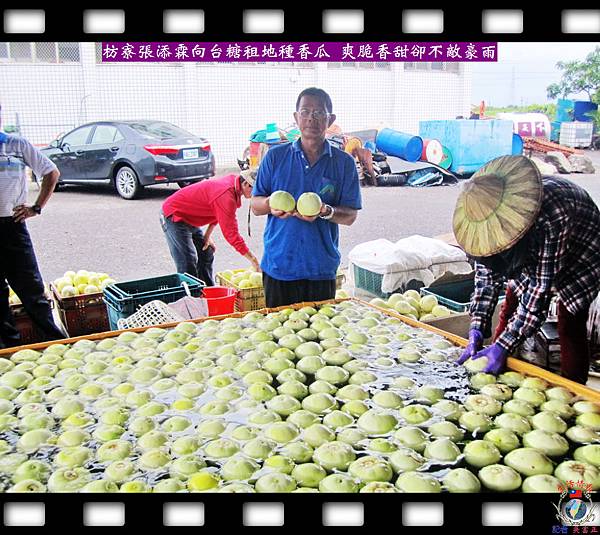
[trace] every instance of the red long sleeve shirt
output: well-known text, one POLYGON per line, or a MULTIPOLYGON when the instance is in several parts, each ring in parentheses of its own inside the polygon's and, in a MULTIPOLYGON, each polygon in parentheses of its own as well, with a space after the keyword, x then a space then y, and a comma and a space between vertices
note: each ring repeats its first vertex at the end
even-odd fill
POLYGON ((169 197, 162 205, 162 210, 165 217, 171 216, 174 222, 182 222, 195 227, 200 227, 205 225, 218 224, 227 242, 243 257, 249 250, 239 231, 236 216, 236 211, 241 205, 241 193, 238 175, 233 174, 213 179, 204 180, 181 189, 169 197))

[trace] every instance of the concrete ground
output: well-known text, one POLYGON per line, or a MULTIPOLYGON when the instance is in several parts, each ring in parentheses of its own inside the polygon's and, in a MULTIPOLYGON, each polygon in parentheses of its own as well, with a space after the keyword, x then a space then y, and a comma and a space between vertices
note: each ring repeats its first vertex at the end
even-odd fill
MULTIPOLYGON (((44 279, 50 281, 60 276, 66 271, 83 269, 108 273, 114 278, 120 281, 151 277, 176 272, 158 218, 161 205, 167 197, 179 189, 176 185, 164 185, 146 189, 144 196, 136 201, 122 200, 109 186, 69 186, 55 193, 41 216, 29 220, 28 224, 44 279)), ((340 247, 342 254, 342 267, 347 265, 349 251, 357 244, 382 237, 394 241, 415 234, 431 237, 451 232, 451 220, 455 202, 460 189, 459 185, 424 188, 397 187, 387 188, 362 188, 363 207, 355 224, 350 227, 340 227, 340 247)), ((262 238, 266 217, 251 217, 252 237, 247 236, 247 221, 248 201, 244 200, 238 212, 238 223, 241 232, 253 252, 260 258, 263 252, 262 238)), ((220 231, 214 233, 217 249, 215 271, 244 267, 249 265, 224 239, 220 231)), ((597 171, 595 175, 564 175, 586 189, 600 205, 600 152, 588 151, 587 155, 593 158, 597 171)), ((33 185, 29 194, 29 201, 33 203, 37 195, 37 186, 33 185)))

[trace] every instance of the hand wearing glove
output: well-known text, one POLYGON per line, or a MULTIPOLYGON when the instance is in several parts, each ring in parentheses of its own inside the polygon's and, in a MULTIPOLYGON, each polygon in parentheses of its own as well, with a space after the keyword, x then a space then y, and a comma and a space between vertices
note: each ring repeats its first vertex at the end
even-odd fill
POLYGON ((475 356, 475 355, 482 347, 484 338, 482 333, 477 329, 471 329, 469 332, 469 343, 461 355, 457 362, 458 364, 462 364, 468 359, 475 356))
POLYGON ((488 363, 486 367, 483 371, 485 373, 490 373, 496 375, 504 368, 509 353, 503 347, 496 343, 478 352, 472 359, 477 359, 483 357, 487 357, 488 363))

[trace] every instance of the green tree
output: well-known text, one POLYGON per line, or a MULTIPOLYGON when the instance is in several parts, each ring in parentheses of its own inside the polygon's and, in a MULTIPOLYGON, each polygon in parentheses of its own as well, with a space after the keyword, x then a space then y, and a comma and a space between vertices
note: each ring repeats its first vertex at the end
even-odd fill
POLYGON ((498 108, 494 107, 487 108, 485 112, 486 116, 496 117, 498 113, 544 113, 551 121, 555 117, 556 111, 556 104, 552 103, 545 104, 535 104, 524 106, 517 106, 513 105, 498 108))
POLYGON ((565 98, 571 94, 584 93, 588 95, 589 99, 597 103, 600 103, 600 48, 598 45, 594 51, 589 54, 584 61, 578 61, 558 62, 557 66, 563 73, 562 78, 559 83, 550 84, 547 88, 548 97, 553 99, 559 97, 565 98))

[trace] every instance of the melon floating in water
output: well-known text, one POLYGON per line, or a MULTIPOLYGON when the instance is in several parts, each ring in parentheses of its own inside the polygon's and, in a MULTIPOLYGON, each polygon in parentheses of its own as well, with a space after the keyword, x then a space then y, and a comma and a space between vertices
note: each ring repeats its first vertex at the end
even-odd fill
MULTIPOLYGON (((390 492, 469 492, 490 491, 555 492, 558 485, 581 479, 597 491, 600 487, 600 405, 538 377, 528 377, 512 370, 497 377, 482 372, 488 358, 468 360, 463 367, 452 361, 462 350, 437 333, 411 325, 356 300, 256 312, 195 323, 183 322, 168 328, 152 327, 140 332, 124 332, 99 340, 81 339, 74 343, 53 343, 37 350, 16 348, 10 358, 0 358, 0 433, 12 432, 14 440, 0 439, 0 473, 11 481, 0 492, 390 492), (456 387, 465 389, 461 403, 448 398, 456 387), (157 470, 171 477, 156 482, 157 470), (101 465, 85 468, 94 460, 101 465)), ((411 290, 385 303, 389 306, 407 303, 420 312, 423 301, 411 290)), ((245 271, 237 270, 226 273, 232 281, 245 271)))
POLYGON ((321 199, 318 194, 311 192, 307 192, 302 194, 298 200, 297 205, 297 209, 300 214, 306 217, 313 217, 319 214, 321 207, 322 203, 321 199))

